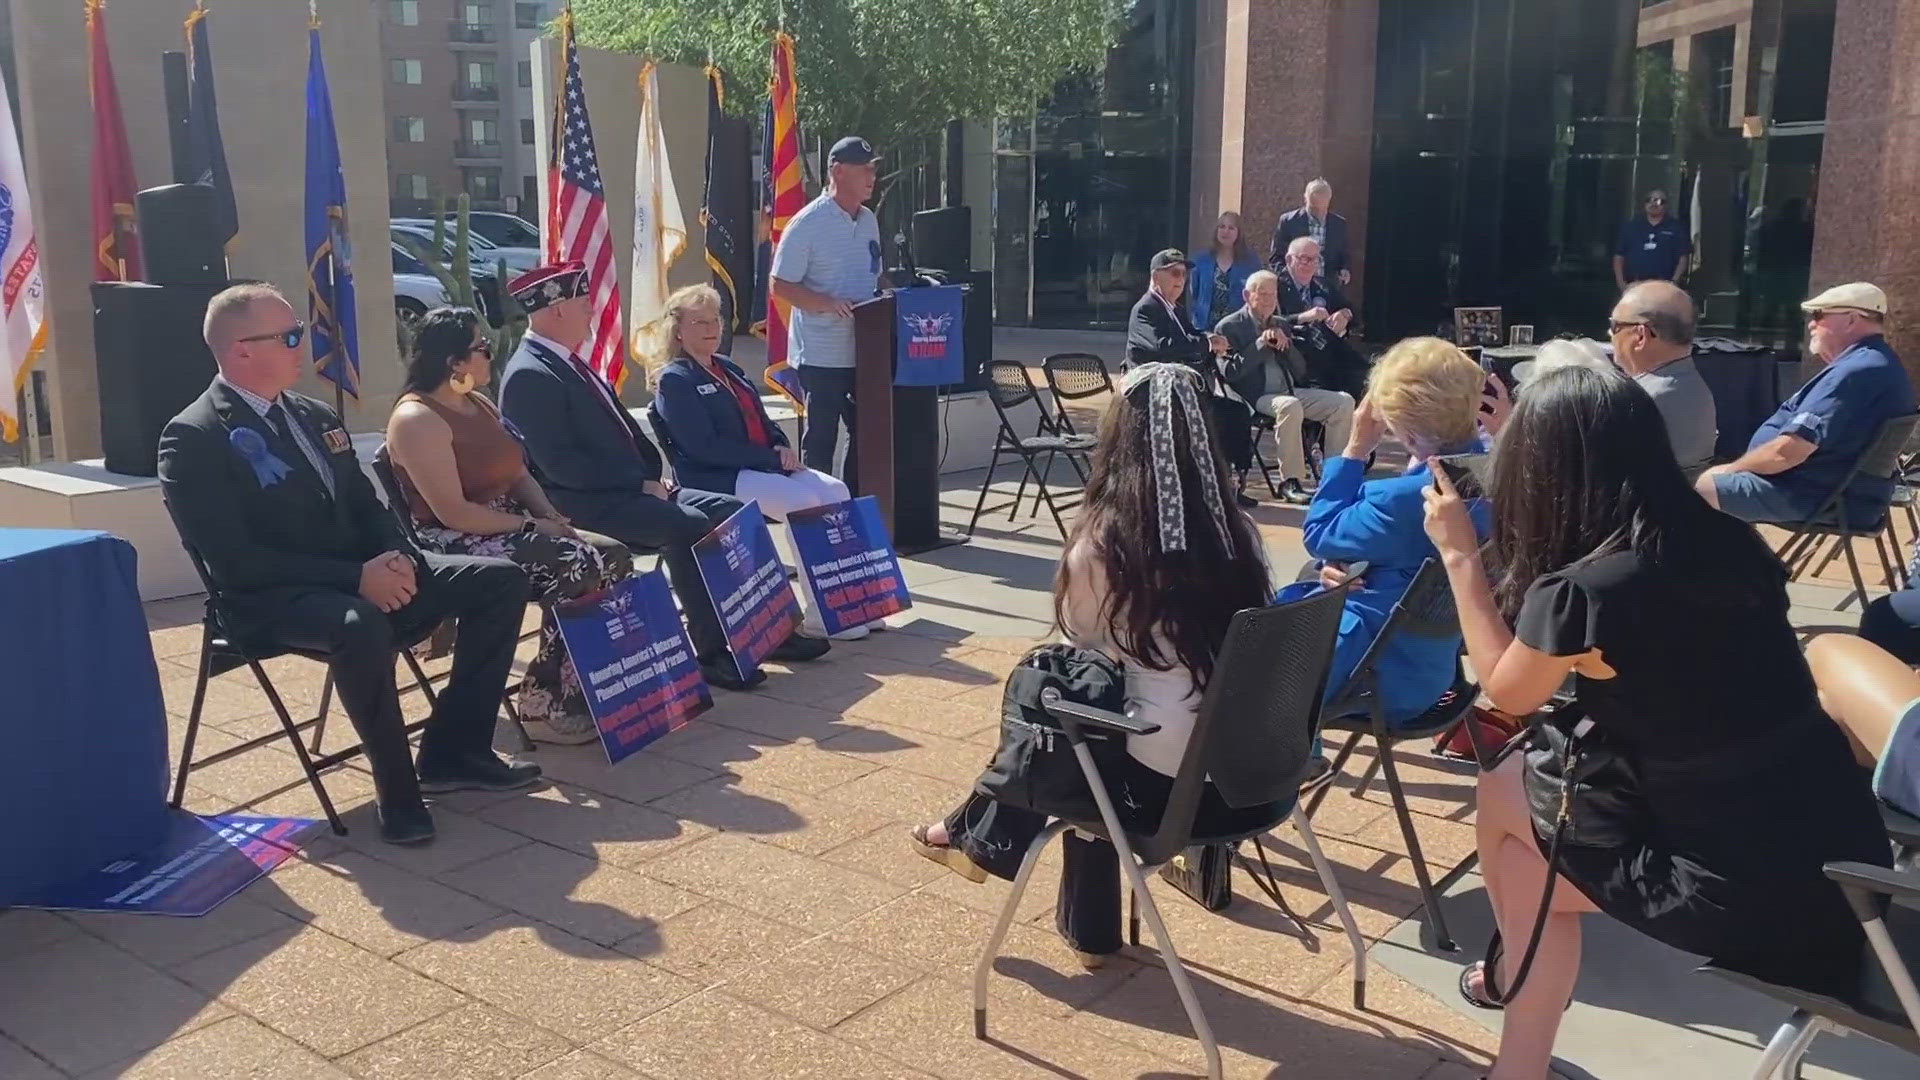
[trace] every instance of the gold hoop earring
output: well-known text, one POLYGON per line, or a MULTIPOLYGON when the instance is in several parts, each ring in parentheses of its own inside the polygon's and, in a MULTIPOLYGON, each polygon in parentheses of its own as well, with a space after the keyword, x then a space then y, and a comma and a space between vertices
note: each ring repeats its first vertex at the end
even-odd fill
POLYGON ((464 396, 471 393, 474 388, 474 380, 472 375, 464 370, 458 370, 448 378, 448 386, 457 394, 464 396))

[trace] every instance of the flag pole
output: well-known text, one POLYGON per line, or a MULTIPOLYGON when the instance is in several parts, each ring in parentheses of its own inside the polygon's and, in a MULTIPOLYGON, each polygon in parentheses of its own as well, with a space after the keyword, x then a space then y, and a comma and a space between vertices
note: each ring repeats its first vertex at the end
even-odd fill
MULTIPOLYGON (((326 261, 325 272, 327 276, 328 294, 337 300, 337 254, 326 261)), ((336 414, 344 418, 345 414, 345 394, 343 380, 337 378, 329 380, 334 383, 334 404, 336 414)), ((317 12, 317 0, 308 0, 309 14, 309 32, 317 31, 321 24, 317 12)), ((343 347, 343 343, 336 342, 336 347, 343 347)))

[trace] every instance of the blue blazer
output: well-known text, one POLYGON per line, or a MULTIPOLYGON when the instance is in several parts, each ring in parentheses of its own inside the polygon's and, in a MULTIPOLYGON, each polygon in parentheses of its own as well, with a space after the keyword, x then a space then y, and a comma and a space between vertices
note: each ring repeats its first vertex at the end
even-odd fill
POLYGON ((661 479, 664 463, 657 449, 623 407, 616 418, 595 389, 566 358, 527 337, 509 360, 501 380, 499 402, 503 417, 524 443, 534 474, 558 509, 568 516, 585 521, 595 520, 640 492, 643 482, 661 479))
MULTIPOLYGON (((1329 701, 1342 689, 1424 561, 1438 554, 1425 531, 1423 489, 1430 485, 1428 468, 1421 462, 1401 476, 1364 481, 1365 462, 1338 456, 1326 460, 1321 481, 1304 521, 1306 550, 1317 559, 1347 563, 1364 560, 1370 564, 1363 576, 1365 587, 1354 590, 1346 601, 1327 692, 1329 701)), ((1376 669, 1380 695, 1389 721, 1410 719, 1429 708, 1451 684, 1462 640, 1458 634, 1448 639, 1399 639, 1380 659, 1376 669)), ((1469 507, 1478 534, 1483 538, 1490 532, 1490 508, 1483 499, 1469 507)))
MULTIPOLYGON (((678 481, 688 487, 731 494, 739 471, 782 472, 776 448, 788 445, 786 437, 767 412, 757 392, 752 396, 760 419, 772 437, 773 447, 762 447, 749 440, 745 418, 735 394, 688 356, 677 357, 668 363, 659 373, 653 410, 666 429, 664 441, 678 481)), ((721 355, 715 358, 752 390, 753 384, 729 358, 721 355)))
POLYGON ((1237 261, 1229 268, 1227 280, 1231 305, 1227 311, 1214 312, 1211 308, 1213 279, 1216 273, 1217 261, 1210 247, 1194 258, 1186 292, 1187 302, 1194 326, 1210 328, 1216 321, 1239 307, 1243 299, 1245 282, 1252 273, 1262 268, 1257 258, 1251 257, 1237 261))

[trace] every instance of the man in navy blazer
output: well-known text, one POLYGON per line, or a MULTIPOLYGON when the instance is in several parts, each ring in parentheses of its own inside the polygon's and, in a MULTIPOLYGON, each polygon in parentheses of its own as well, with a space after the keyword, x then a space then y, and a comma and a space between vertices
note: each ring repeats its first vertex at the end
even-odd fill
POLYGON ((1312 238, 1322 252, 1323 262, 1322 272, 1341 287, 1351 284, 1351 259, 1348 224, 1343 216, 1331 212, 1332 186, 1324 178, 1317 178, 1309 182, 1304 192, 1303 205, 1282 215, 1274 232, 1267 265, 1277 274, 1285 275, 1285 261, 1291 242, 1302 237, 1312 238))
MULTIPOLYGON (((505 370, 499 391, 502 414, 523 441, 536 477, 556 506, 581 528, 613 537, 638 550, 659 550, 680 604, 703 675, 711 685, 743 691, 765 679, 761 671, 744 678, 729 656, 725 634, 699 572, 691 546, 744 504, 730 495, 681 487, 663 478, 663 456, 619 402, 613 390, 575 351, 592 330, 591 289, 584 264, 576 262, 538 267, 509 282, 509 291, 529 314, 529 329, 505 370)), ((795 638, 769 658, 789 659, 785 653, 795 638)))

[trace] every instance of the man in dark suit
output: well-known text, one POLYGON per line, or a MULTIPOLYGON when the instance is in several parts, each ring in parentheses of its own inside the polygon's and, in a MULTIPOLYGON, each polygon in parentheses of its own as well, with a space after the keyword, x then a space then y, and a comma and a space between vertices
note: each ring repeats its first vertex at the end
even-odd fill
MULTIPOLYGON (((1192 263, 1177 249, 1166 249, 1151 257, 1149 289, 1131 309, 1123 370, 1136 365, 1155 362, 1179 363, 1195 368, 1211 391, 1210 399, 1216 437, 1235 472, 1243 479, 1251 463, 1251 414, 1247 405, 1225 394, 1217 359, 1229 349, 1227 339, 1217 334, 1194 329, 1182 301, 1192 263)), ((1253 499, 1242 492, 1237 496, 1242 506, 1256 505, 1253 499)))
POLYGON ((1278 497, 1294 505, 1310 504, 1312 491, 1303 438, 1303 422, 1310 419, 1321 425, 1319 454, 1324 458, 1345 446, 1352 424, 1354 401, 1345 393, 1305 386, 1305 361, 1295 346, 1279 312, 1279 279, 1272 271, 1258 270, 1245 282, 1243 306, 1219 320, 1215 331, 1228 339, 1232 352, 1226 375, 1230 388, 1256 412, 1272 418, 1282 480, 1278 497))
POLYGON ((1306 360, 1307 374, 1306 385, 1344 393, 1357 402, 1364 396, 1368 364, 1345 338, 1354 313, 1344 295, 1320 275, 1320 251, 1312 238, 1302 237, 1291 240, 1284 257, 1285 271, 1280 274, 1280 314, 1292 327, 1292 339, 1306 360))
POLYGON ((530 589, 524 573, 509 560, 422 553, 408 541, 362 471, 339 416, 323 403, 290 391, 307 363, 299 345, 305 328, 277 289, 252 283, 229 288, 210 301, 203 331, 221 371, 206 392, 165 427, 159 445, 159 473, 164 495, 185 542, 200 554, 225 603, 237 639, 267 647, 327 653, 339 695, 363 745, 374 776, 382 839, 395 843, 424 843, 435 831, 421 792, 512 789, 530 784, 541 775, 538 766, 503 761, 492 752, 493 732, 530 589), (458 619, 454 666, 423 732, 416 764, 411 760, 393 671, 398 647, 448 618, 458 619))
MULTIPOLYGON (((680 487, 663 478, 663 456, 621 404, 610 385, 587 365, 576 349, 592 332, 591 288, 584 264, 575 262, 538 267, 515 278, 507 288, 529 315, 529 329, 505 369, 500 392, 501 412, 523 440, 536 476, 553 503, 579 527, 615 538, 635 549, 660 550, 704 677, 711 685, 742 691, 765 680, 760 670, 744 678, 730 656, 725 635, 698 568, 691 546, 745 504, 734 496, 680 487)), ((773 652, 771 660, 810 659, 824 651, 825 641, 795 635, 773 652)))
POLYGON ((1269 268, 1284 276, 1286 253, 1294 240, 1304 237, 1313 239, 1320 248, 1323 261, 1322 273, 1342 287, 1351 283, 1351 259, 1348 224, 1345 218, 1330 211, 1332 192, 1330 182, 1317 177, 1306 186, 1302 206, 1282 215, 1274 233, 1268 261, 1269 268))

